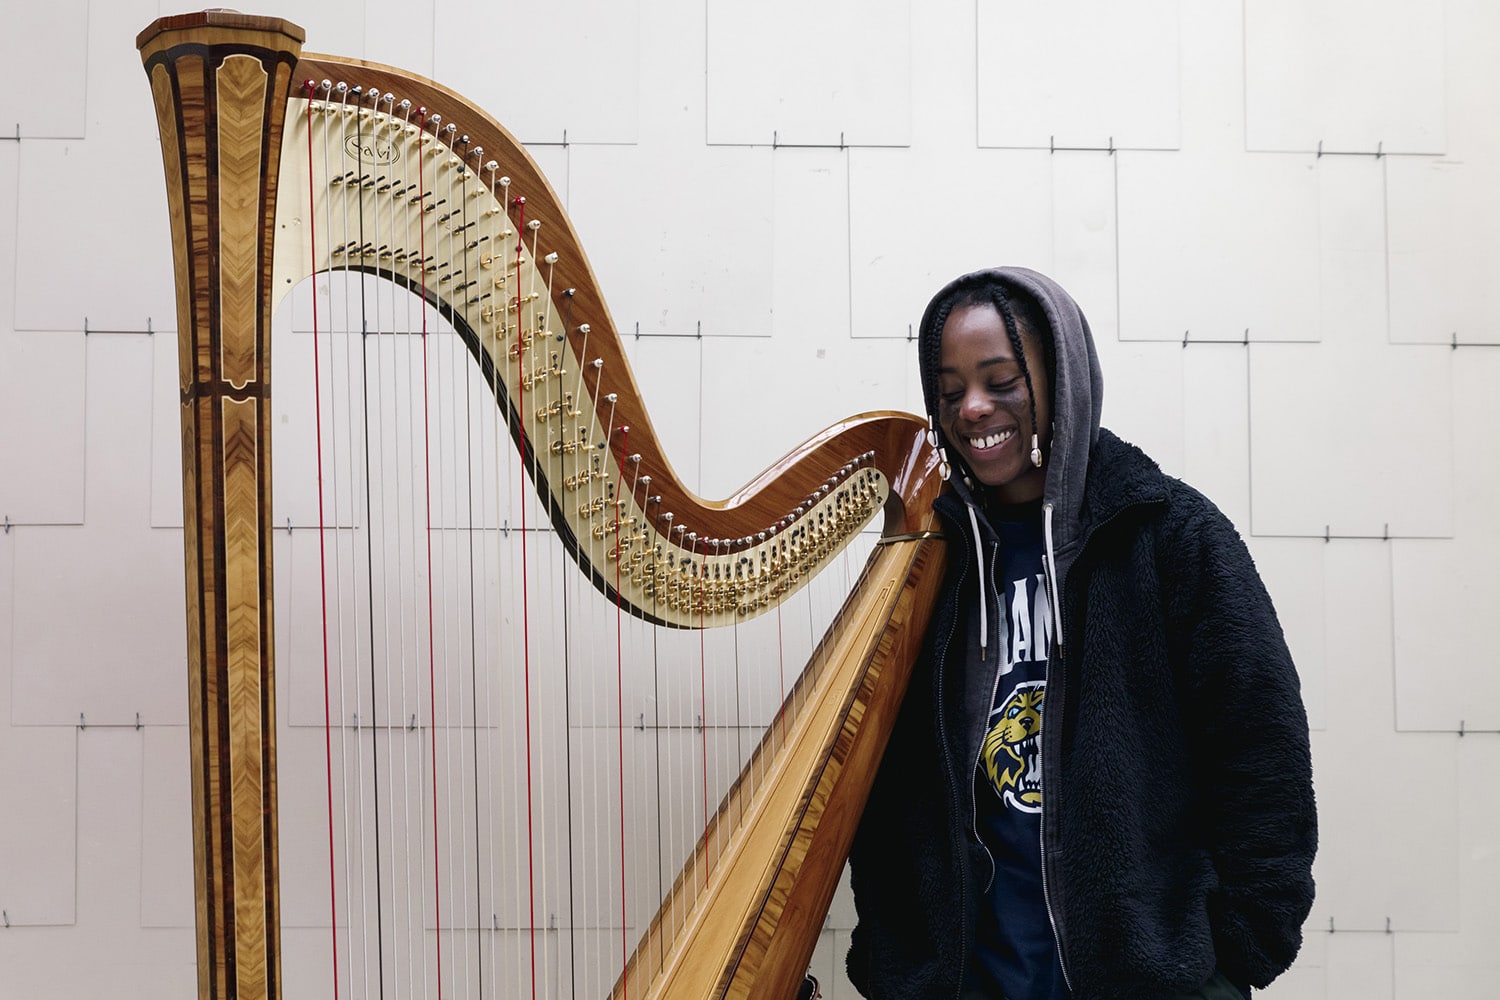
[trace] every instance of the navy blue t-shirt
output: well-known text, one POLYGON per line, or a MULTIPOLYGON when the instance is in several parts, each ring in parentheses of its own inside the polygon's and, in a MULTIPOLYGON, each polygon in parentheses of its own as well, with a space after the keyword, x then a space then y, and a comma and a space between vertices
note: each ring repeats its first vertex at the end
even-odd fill
POLYGON ((1042 529, 1039 505, 1007 512, 1020 520, 992 520, 1000 541, 995 582, 1001 596, 1001 616, 991 624, 991 642, 998 650, 998 676, 975 778, 976 829, 993 858, 995 871, 979 914, 973 961, 966 973, 965 989, 1016 1000, 1068 1000, 1069 994, 1058 959, 1055 940, 1042 887, 1040 825, 1043 793, 1040 764, 1041 733, 1045 718, 1046 668, 1052 642, 1053 620, 1042 565, 1042 529))

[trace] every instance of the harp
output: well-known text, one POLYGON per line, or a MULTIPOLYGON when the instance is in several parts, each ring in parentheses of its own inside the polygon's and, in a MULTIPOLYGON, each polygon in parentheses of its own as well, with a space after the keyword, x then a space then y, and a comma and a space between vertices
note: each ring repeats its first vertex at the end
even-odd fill
MULTIPOLYGON (((723 798, 704 802, 698 836, 643 917, 609 918, 601 993, 614 997, 793 997, 803 977, 908 677, 941 574, 942 549, 930 526, 938 463, 918 417, 890 412, 859 415, 822 431, 728 499, 707 502, 679 483, 651 425, 581 246, 540 170, 500 125, 440 85, 373 64, 302 54, 303 31, 283 20, 213 11, 159 19, 137 38, 157 109, 170 209, 178 312, 198 978, 201 997, 280 997, 284 938, 280 903, 276 677, 273 670, 270 337, 272 310, 302 278, 333 273, 370 277, 413 298, 424 325, 405 342, 426 344, 429 312, 447 323, 499 423, 495 444, 513 444, 522 483, 585 588, 617 610, 614 622, 683 634, 769 614, 882 512, 885 529, 850 594, 723 798)), ((440 925, 445 860, 424 819, 405 843, 386 842, 424 872, 431 888, 411 891, 416 959, 376 942, 369 954, 409 968, 426 995, 442 995, 457 950, 499 936, 500 927, 440 925)), ((351 935, 356 917, 333 906, 331 996, 407 992, 340 970, 340 927, 351 935)), ((411 716, 419 753, 438 757, 437 695, 427 693, 411 716)), ((520 905, 506 940, 531 941, 531 995, 538 995, 535 952, 541 913, 520 905)), ((429 548, 393 575, 431 576, 433 523, 411 529, 429 548)), ((532 762, 531 725, 542 718, 526 701, 517 717, 528 739, 499 754, 532 762)), ((472 682, 492 655, 482 636, 467 641, 472 682)), ((515 806, 520 840, 547 832, 529 814, 528 800, 515 806)), ((590 993, 574 976, 546 979, 540 992, 590 993)), ((526 993, 498 982, 493 968, 482 996, 526 993)), ((622 743, 629 726, 620 710, 605 730, 622 743)), ((427 788, 418 769, 418 791, 436 805, 438 778, 427 788)), ((598 644, 617 661, 603 676, 616 683, 618 645, 598 644)), ((479 723, 462 733, 478 757, 479 723)), ((540 653, 528 672, 555 668, 540 653)), ((528 852, 517 879, 537 872, 528 852)), ((622 778, 615 821, 627 812, 622 778)), ((434 661, 436 640, 415 643, 434 661)), ((391 860, 375 863, 380 888, 391 860)))

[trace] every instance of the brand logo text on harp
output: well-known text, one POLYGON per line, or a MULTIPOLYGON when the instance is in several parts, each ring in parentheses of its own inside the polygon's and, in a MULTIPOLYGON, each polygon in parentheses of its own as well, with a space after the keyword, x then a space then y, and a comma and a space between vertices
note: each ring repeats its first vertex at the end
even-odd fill
POLYGON ((396 159, 396 153, 391 143, 376 140, 368 136, 349 136, 345 143, 345 152, 347 156, 368 163, 393 163, 396 159))

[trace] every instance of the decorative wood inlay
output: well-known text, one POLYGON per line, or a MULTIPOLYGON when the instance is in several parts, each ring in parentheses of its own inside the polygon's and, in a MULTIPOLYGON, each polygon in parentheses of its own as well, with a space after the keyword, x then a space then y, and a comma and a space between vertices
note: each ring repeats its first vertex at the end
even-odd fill
POLYGON ((262 336, 259 290, 261 279, 259 260, 263 232, 261 206, 264 193, 261 172, 267 74, 260 60, 247 55, 230 55, 215 72, 219 130, 218 187, 220 275, 220 338, 221 376, 230 386, 241 390, 258 378, 257 364, 259 343, 262 336))
MULTIPOLYGON (((192 797, 192 833, 195 859, 205 859, 211 856, 208 836, 209 808, 207 797, 208 746, 211 728, 205 717, 205 677, 206 659, 203 648, 203 595, 198 529, 184 529, 186 580, 188 698, 190 738, 190 772, 195 793, 192 797)), ((198 486, 200 480, 197 457, 198 439, 194 401, 184 403, 182 409, 183 510, 185 526, 200 524, 198 486)), ((199 880, 195 897, 196 926, 201 929, 196 941, 199 996, 210 995, 210 975, 215 966, 211 958, 207 935, 201 930, 211 926, 209 887, 203 884, 201 872, 195 868, 195 879, 199 880)), ((186 343, 189 338, 179 335, 179 344, 186 343)))
MULTIPOLYGON (((154 102, 162 134, 161 146, 167 183, 171 238, 175 260, 187 260, 189 256, 186 219, 181 209, 184 201, 182 172, 175 158, 181 147, 170 73, 165 66, 157 65, 150 74, 154 102)), ((174 267, 178 331, 188 331, 194 328, 192 313, 184 314, 181 310, 192 305, 189 292, 190 270, 174 267)), ((183 374, 190 370, 187 362, 191 337, 181 334, 177 337, 179 357, 179 385, 184 388, 183 374)))
POLYGON ((185 263, 190 302, 178 304, 178 317, 188 316, 189 322, 179 327, 182 358, 186 363, 180 369, 182 388, 186 392, 213 378, 213 319, 217 298, 211 294, 209 268, 217 249, 210 225, 211 216, 207 202, 209 187, 208 167, 207 102, 205 91, 205 65, 201 57, 187 53, 174 66, 180 98, 181 160, 176 165, 184 203, 173 212, 180 212, 185 221, 188 259, 185 263))
POLYGON ((197 521, 185 523, 185 534, 193 533, 198 564, 188 574, 197 582, 201 602, 200 625, 203 631, 198 647, 191 652, 198 662, 192 673, 199 690, 190 707, 202 721, 202 767, 194 776, 203 800, 201 830, 205 846, 205 869, 196 873, 195 883, 207 914, 207 923, 199 927, 199 951, 208 955, 205 967, 218 997, 227 997, 234 955, 228 944, 233 928, 231 913, 233 878, 208 878, 209 873, 229 874, 229 808, 225 798, 227 733, 224 691, 222 552, 215 539, 222 528, 223 508, 216 498, 216 486, 222 485, 222 469, 217 447, 216 400, 210 396, 193 397, 184 404, 185 433, 192 435, 197 521))
POLYGON ((261 646, 262 584, 258 555, 261 544, 260 470, 257 443, 259 401, 222 400, 224 509, 226 660, 230 790, 235 884, 234 917, 239 950, 236 977, 239 996, 258 996, 264 993, 266 974, 264 956, 267 941, 265 863, 262 811, 266 804, 262 750, 263 651, 261 646))

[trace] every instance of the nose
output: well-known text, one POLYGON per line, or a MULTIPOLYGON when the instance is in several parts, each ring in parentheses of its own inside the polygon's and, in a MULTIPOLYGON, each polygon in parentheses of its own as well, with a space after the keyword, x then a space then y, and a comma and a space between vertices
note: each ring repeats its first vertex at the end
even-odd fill
POLYGON ((971 422, 989 416, 994 410, 993 401, 982 385, 967 388, 960 402, 960 416, 963 420, 971 422))

